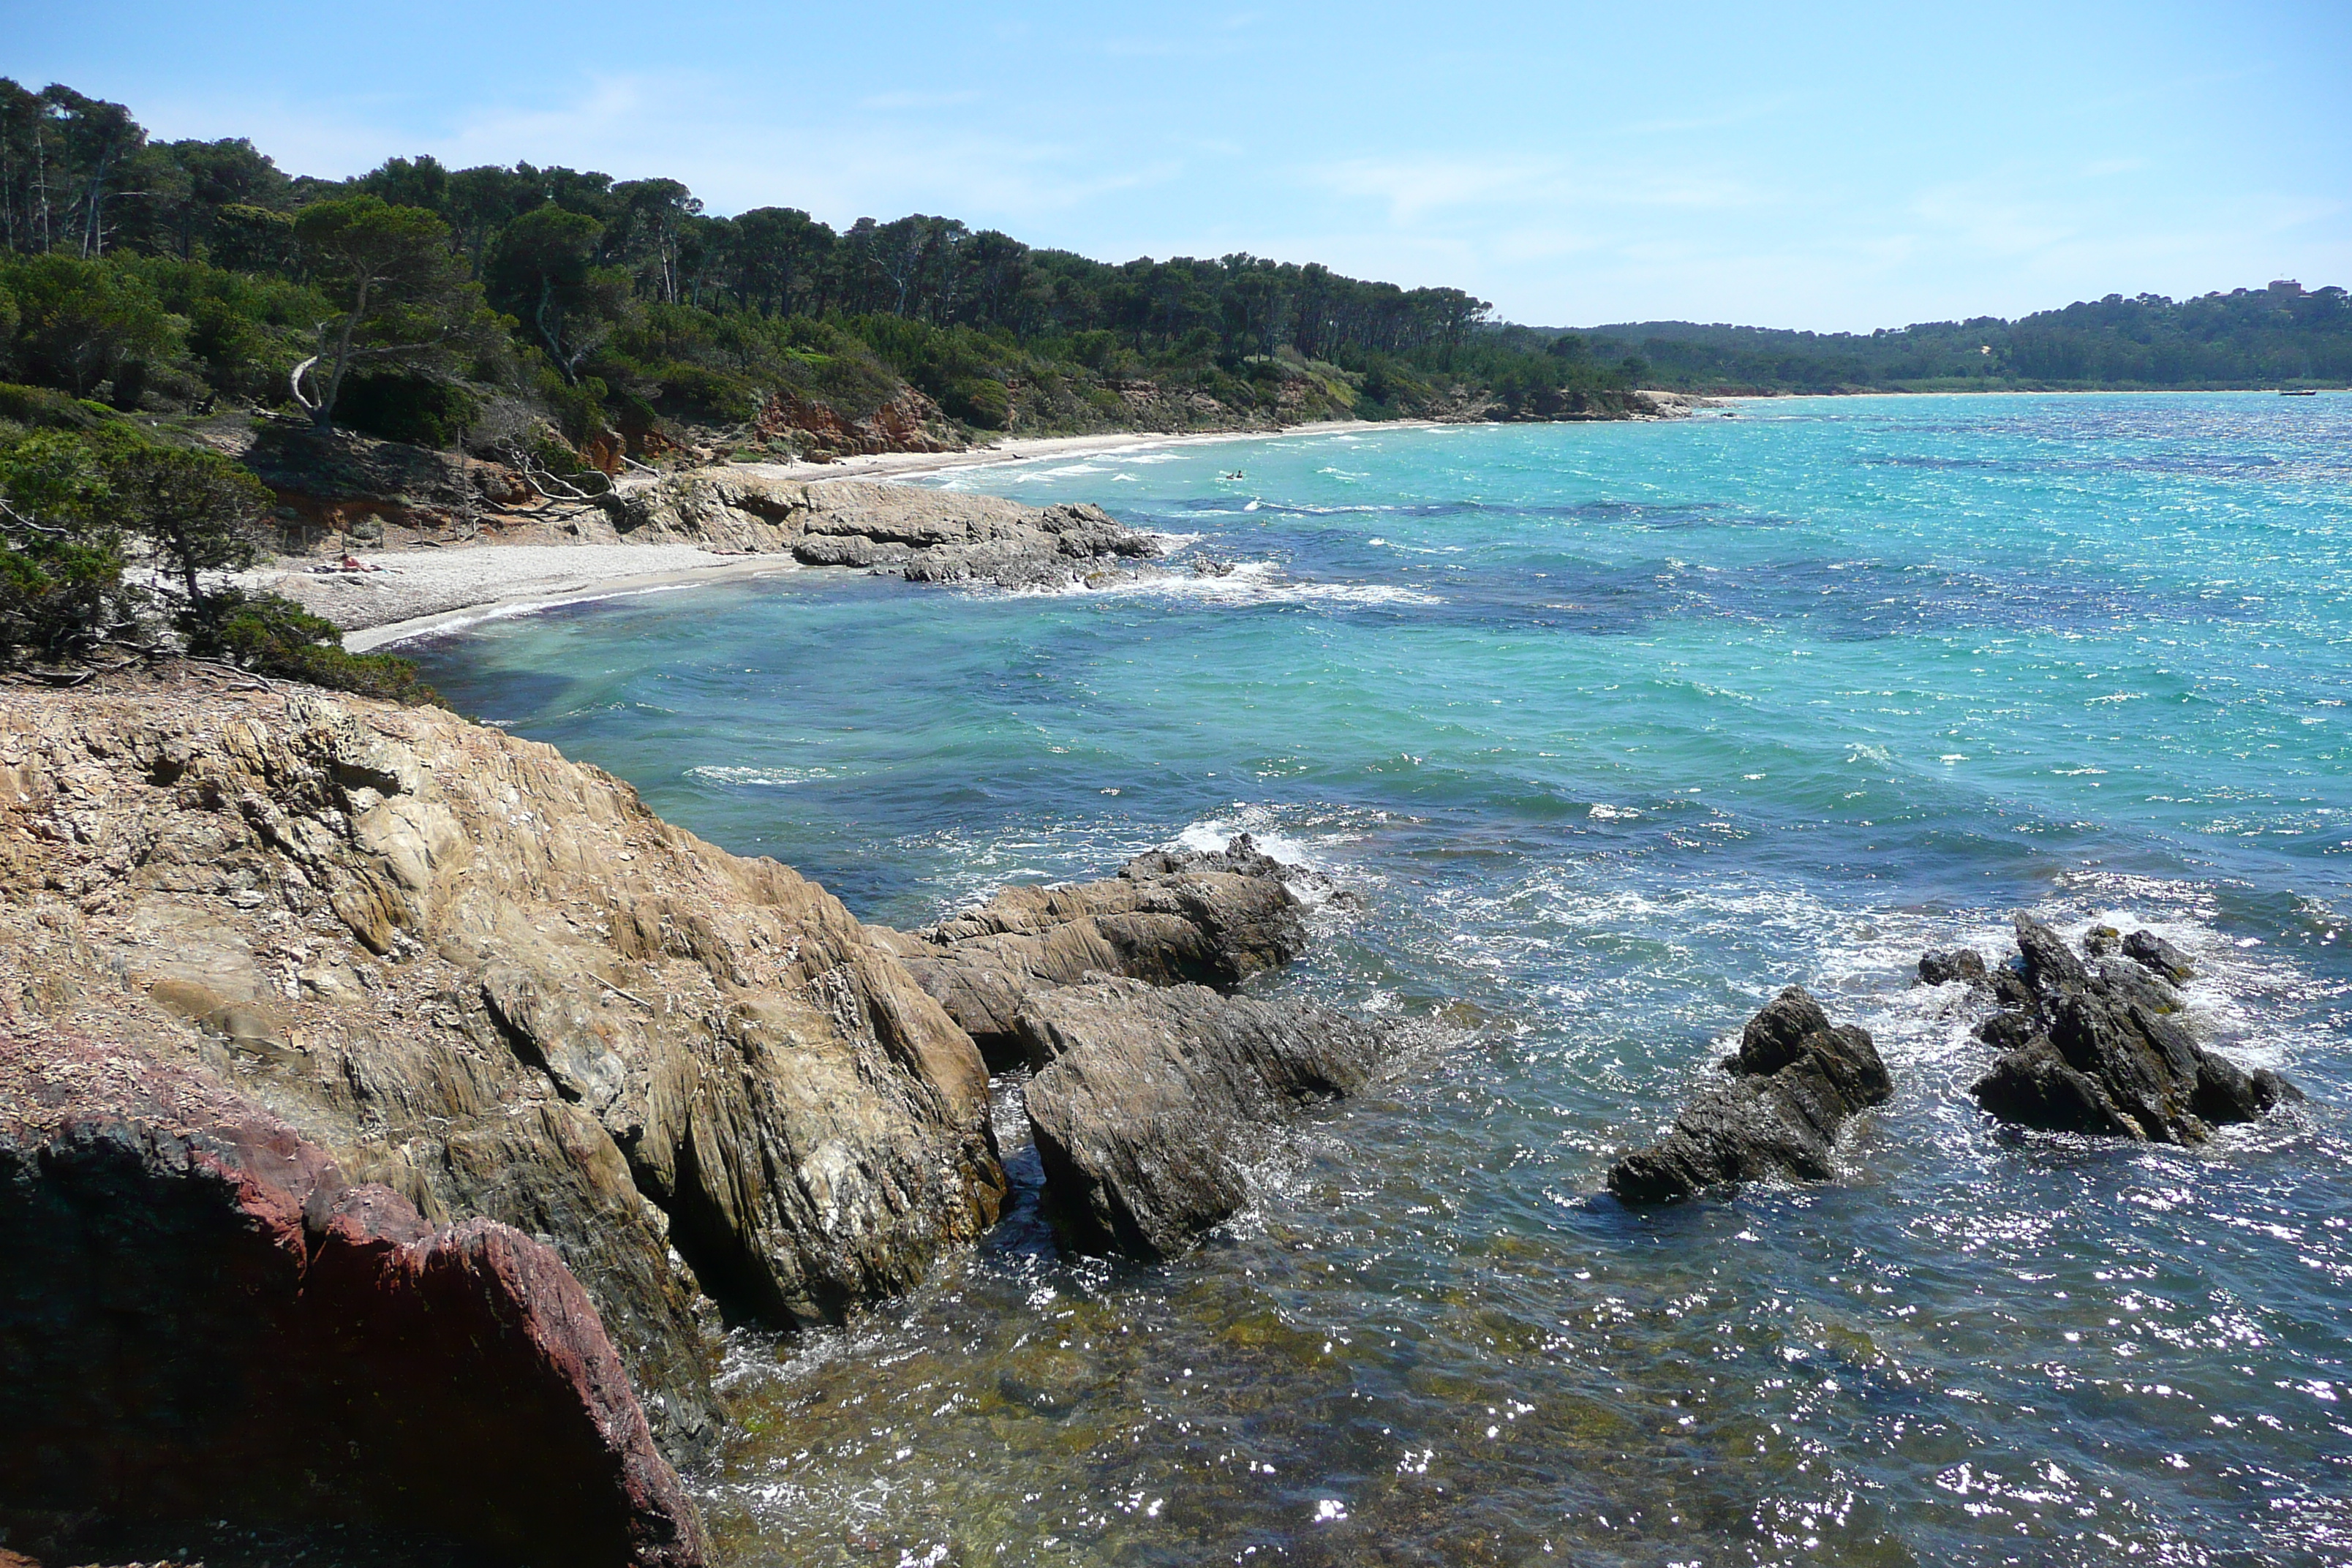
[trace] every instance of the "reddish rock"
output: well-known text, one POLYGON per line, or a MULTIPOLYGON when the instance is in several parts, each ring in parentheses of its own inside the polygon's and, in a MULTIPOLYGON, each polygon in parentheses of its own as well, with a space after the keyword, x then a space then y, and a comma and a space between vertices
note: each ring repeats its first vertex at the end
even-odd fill
POLYGON ((216 1519, 287 1528, 334 1524, 427 1534, 530 1563, 683 1568, 707 1561, 699 1522, 676 1475, 659 1456, 620 1360, 586 1294, 551 1249, 510 1227, 478 1218, 436 1230, 389 1187, 349 1184, 323 1152, 195 1067, 167 1065, 64 1034, 0 1035, 0 1518, 12 1510, 91 1510, 112 1523, 216 1519))

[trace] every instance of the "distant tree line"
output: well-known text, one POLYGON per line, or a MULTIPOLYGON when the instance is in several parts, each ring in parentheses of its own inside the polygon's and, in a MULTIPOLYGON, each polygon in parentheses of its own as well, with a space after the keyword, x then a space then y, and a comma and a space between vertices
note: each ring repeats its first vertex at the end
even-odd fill
POLYGON ((1596 327, 1577 334, 1504 328, 1531 340, 1576 336, 1591 353, 1637 360, 1644 384, 1696 391, 1811 392, 2017 388, 2183 389, 2352 384, 2352 301, 2339 286, 2309 289, 2283 279, 2263 288, 2243 288, 2178 300, 2156 294, 2114 295, 2010 321, 1994 318, 1926 323, 1865 334, 1820 333, 1682 322, 1646 322, 1596 327))
POLYGON ((1455 289, 1403 289, 1247 255, 1105 264, 936 216, 861 220, 841 231, 791 207, 713 216, 683 183, 522 164, 449 170, 430 157, 395 158, 348 183, 290 176, 247 141, 152 140, 122 105, 0 79, 0 376, 132 407, 200 405, 218 395, 301 408, 316 422, 446 446, 479 423, 486 402, 520 397, 576 441, 613 429, 635 446, 673 420, 742 423, 780 393, 824 401, 856 419, 913 384, 973 429, 1089 428, 1136 417, 1139 386, 1160 419, 1190 408, 1207 420, 1408 415, 1493 386, 1512 413, 1564 405, 1578 393, 1625 385, 1623 367, 1494 339, 1486 303, 1455 289))

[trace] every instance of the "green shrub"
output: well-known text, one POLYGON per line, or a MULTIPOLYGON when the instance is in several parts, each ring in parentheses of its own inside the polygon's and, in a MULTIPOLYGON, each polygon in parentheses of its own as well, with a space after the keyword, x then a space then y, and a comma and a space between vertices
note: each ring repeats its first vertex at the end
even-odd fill
POLYGON ((1003 384, 989 378, 969 377, 950 382, 940 395, 940 403, 949 414, 972 426, 988 429, 1002 429, 1007 426, 1010 411, 1010 396, 1003 384))
POLYGON ((94 408, 61 392, 43 388, 0 383, 0 419, 34 428, 89 429, 113 415, 101 405, 94 408))
POLYGON ((423 681, 414 662, 391 654, 352 654, 341 647, 342 632, 331 622, 277 595, 252 596, 233 589, 211 595, 184 610, 179 619, 191 655, 221 660, 262 676, 286 679, 413 706, 445 706, 437 693, 423 681))

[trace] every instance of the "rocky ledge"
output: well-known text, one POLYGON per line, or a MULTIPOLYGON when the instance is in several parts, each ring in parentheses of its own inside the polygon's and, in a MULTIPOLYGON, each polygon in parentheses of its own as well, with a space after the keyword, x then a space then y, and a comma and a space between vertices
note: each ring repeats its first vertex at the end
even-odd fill
POLYGON ((0 1520, 76 1498, 106 1513, 431 1527, 499 1554, 583 1563, 691 1563, 701 1538, 669 1466, 709 1459, 719 1445, 713 1331, 724 1321, 825 1322, 908 1288, 994 1221, 1005 1194, 978 1035, 1005 1059, 1036 1064, 1032 1111, 1055 1202, 1079 1243, 1165 1257, 1240 1202, 1234 1152, 1245 1131, 1369 1079, 1384 1036, 1308 1005, 1224 994, 1295 955, 1305 940, 1297 873, 1255 849, 1146 854, 1100 883, 1013 890, 923 933, 869 927, 787 867, 730 855, 654 816, 620 780, 457 716, 184 671, 55 691, 0 689, 0 1520))
MULTIPOLYGON (((0 693, 0 1027, 38 1059, 87 1038, 131 1066, 198 1074, 294 1131, 352 1185, 389 1188, 433 1231, 478 1220, 512 1227, 569 1269, 625 1367, 659 1450, 677 1463, 716 1452, 710 1329, 725 1315, 783 1323, 829 1321, 919 1281, 941 1251, 967 1244, 996 1217, 1003 1192, 979 1051, 876 936, 824 891, 776 862, 735 858, 658 819, 609 774, 446 713, 189 678, 91 691, 0 693)), ((179 1443, 203 1440, 198 1411, 121 1406, 117 1424, 152 1421, 179 1443)))
POLYGON ((1296 958, 1307 941, 1299 888, 1328 897, 1335 891, 1316 874, 1273 860, 1244 833, 1221 851, 1155 850, 1135 858, 1106 880, 1051 888, 1015 887, 937 926, 896 938, 899 958, 1000 1068, 1028 1067, 1024 1107, 1047 1176, 1047 1197, 1066 1241, 1077 1249, 1152 1258, 1174 1257, 1237 1211, 1246 1197, 1241 1163, 1258 1134, 1311 1103, 1354 1092, 1371 1081, 1394 1044, 1392 1031, 1298 1000, 1235 997, 1236 987, 1296 958))
POLYGON ((997 498, 869 481, 791 481, 737 468, 713 468, 663 479, 604 498, 600 503, 612 540, 699 544, 715 550, 785 554, 805 565, 845 567, 898 575, 912 582, 985 581, 1013 589, 1067 585, 1121 561, 1157 556, 1161 549, 1150 536, 1125 528, 1092 504, 1066 504, 1037 509, 997 498))
POLYGON ((1629 1205, 1680 1201, 1717 1184, 1778 1175, 1804 1180, 1827 1180, 1834 1174, 1834 1144, 1842 1127, 1855 1112, 1890 1098, 1893 1084, 1868 1032, 1855 1026, 1833 1026, 1816 1000, 1801 986, 1791 985, 1746 1024, 1738 1052, 1721 1065, 1729 1078, 1704 1087, 1680 1114, 1664 1140, 1621 1157, 1607 1176, 1609 1191, 1629 1205))
POLYGON ((2192 974, 2188 955, 2151 932, 2094 928, 2078 957, 2053 928, 2021 912, 2013 917, 2019 952, 2015 964, 1990 970, 1974 950, 1922 955, 1919 978, 1933 984, 1962 980, 1990 994, 1997 1006, 1976 1033, 2002 1052, 1969 1091, 1982 1108, 2003 1121, 2037 1129, 2090 1133, 2178 1145, 2206 1142, 2217 1125, 2252 1121, 2302 1094, 2270 1068, 2249 1071, 2198 1043, 2179 1016, 2183 1004, 2173 984, 2192 974))

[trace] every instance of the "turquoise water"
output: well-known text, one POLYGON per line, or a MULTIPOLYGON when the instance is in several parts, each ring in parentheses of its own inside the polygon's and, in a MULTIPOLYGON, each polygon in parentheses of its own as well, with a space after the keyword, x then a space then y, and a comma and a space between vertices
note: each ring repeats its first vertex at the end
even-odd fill
POLYGON ((1235 571, 1096 594, 963 593, 812 571, 488 623, 421 650, 454 702, 627 776, 657 809, 737 851, 777 855, 885 922, 919 923, 1008 880, 1097 875, 1144 846, 1249 830, 1365 895, 1318 912, 1312 956, 1274 987, 1425 1021, 1395 1083, 1265 1150, 1251 1208, 1194 1257, 1155 1269, 1059 1258, 1034 1209, 1034 1155, 1015 1156, 1024 1200, 978 1254, 852 1329, 783 1341, 739 1335, 729 1376, 743 1434, 701 1488, 734 1560, 753 1563, 2352 1563, 2352 1167, 2345 1000, 2352 992, 2352 398, 2236 395, 1788 400, 1675 424, 1404 430, 1219 444, 971 471, 936 481, 1033 500, 1091 500, 1235 571), (1988 1057, 1947 994, 1906 985, 1922 947, 1998 942, 2019 907, 2063 924, 2153 925, 2199 957, 2190 1014, 2207 1040, 2300 1080, 2312 1104, 2192 1153, 1997 1133, 1963 1092, 1988 1057), (1597 1191, 1614 1153, 1660 1130, 1749 1011, 1793 980, 1876 1034, 1898 1093, 1852 1141, 1848 1179, 1633 1215, 1597 1191))

